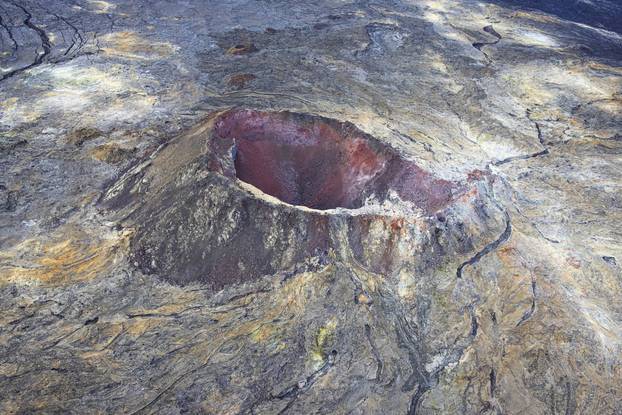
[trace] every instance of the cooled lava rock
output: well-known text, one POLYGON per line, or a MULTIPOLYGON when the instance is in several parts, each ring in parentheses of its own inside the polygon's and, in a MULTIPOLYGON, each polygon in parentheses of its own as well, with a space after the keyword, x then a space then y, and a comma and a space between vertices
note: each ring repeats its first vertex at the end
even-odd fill
POLYGON ((394 149, 356 128, 353 124, 306 114, 233 109, 213 115, 190 132, 182 135, 127 173, 105 196, 105 205, 125 216, 127 225, 135 228, 131 249, 134 264, 142 271, 176 283, 202 282, 214 290, 284 271, 300 270, 311 264, 352 258, 371 271, 385 273, 420 272, 444 262, 449 254, 464 254, 482 243, 480 235, 503 226, 503 215, 499 209, 488 201, 490 175, 471 176, 460 182, 448 181, 422 169, 394 149))

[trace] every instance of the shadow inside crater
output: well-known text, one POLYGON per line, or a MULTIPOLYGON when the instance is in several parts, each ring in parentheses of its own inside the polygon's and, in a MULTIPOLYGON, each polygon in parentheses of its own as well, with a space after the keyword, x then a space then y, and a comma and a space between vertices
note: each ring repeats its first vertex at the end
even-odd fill
POLYGON ((361 131, 351 124, 314 116, 284 112, 265 112, 249 110, 231 110, 221 115, 216 122, 210 143, 210 170, 220 172, 229 177, 235 177, 286 203, 322 210, 340 207, 354 209, 361 207, 367 197, 372 196, 379 200, 386 199, 390 191, 394 191, 403 200, 411 202, 426 212, 433 212, 450 203, 459 187, 455 183, 437 178, 414 163, 405 159, 392 148, 361 131))

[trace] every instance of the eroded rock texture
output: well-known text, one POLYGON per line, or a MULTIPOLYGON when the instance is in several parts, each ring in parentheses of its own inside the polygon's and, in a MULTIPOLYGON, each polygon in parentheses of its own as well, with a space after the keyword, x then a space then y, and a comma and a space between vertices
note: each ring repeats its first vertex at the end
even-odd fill
POLYGON ((622 414, 622 143, 622 11, 616 2, 447 1, 307 2, 273 1, 0 1, 0 413, 243 414, 622 414))

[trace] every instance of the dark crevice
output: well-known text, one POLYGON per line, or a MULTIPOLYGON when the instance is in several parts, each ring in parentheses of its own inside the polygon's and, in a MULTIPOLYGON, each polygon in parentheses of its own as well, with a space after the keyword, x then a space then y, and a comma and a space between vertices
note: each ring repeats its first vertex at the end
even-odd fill
POLYGON ((419 330, 417 326, 412 324, 403 316, 398 316, 396 322, 396 334, 398 339, 399 345, 407 350, 412 371, 412 373, 401 388, 402 392, 406 392, 410 391, 416 387, 407 410, 407 415, 416 415, 422 396, 432 387, 430 376, 424 366, 425 361, 423 352, 421 349, 422 343, 419 334, 419 330))
POLYGON ((524 160, 541 156, 549 154, 549 150, 548 149, 544 149, 544 150, 534 153, 525 155, 514 156, 498 161, 494 162, 493 165, 497 166, 519 160, 524 160))
POLYGON ((615 257, 611 256, 602 256, 602 259, 607 263, 610 265, 615 266, 617 266, 617 262, 615 257))
MULTIPOLYGON (((445 350, 443 359, 433 370, 428 371, 425 366, 425 362, 429 360, 425 352, 425 342, 421 333, 421 328, 425 323, 425 312, 422 312, 420 325, 412 322, 406 317, 410 313, 403 309, 402 305, 389 295, 385 295, 380 291, 380 298, 384 303, 380 306, 384 309, 389 309, 395 312, 394 324, 398 347, 407 352, 411 373, 399 389, 404 393, 412 393, 405 415, 414 415, 418 414, 426 393, 438 384, 439 378, 448 365, 459 362, 465 351, 472 343, 477 333, 478 324, 476 318, 471 319, 471 324, 466 335, 459 336, 452 345, 445 350)), ((474 317, 474 305, 469 305, 468 310, 470 315, 474 317)))
POLYGON ((496 325, 498 323, 496 313, 495 311, 490 310, 491 321, 496 325))
POLYGON ((479 326, 474 310, 473 306, 469 306, 469 312, 471 316, 471 327, 470 334, 473 338, 477 335, 479 326))
POLYGON ((36 32, 41 41, 41 44, 43 49, 43 53, 38 55, 35 59, 34 64, 37 65, 41 64, 46 57, 50 54, 51 50, 51 46, 49 38, 46 32, 32 22, 33 15, 26 9, 22 6, 18 4, 13 2, 12 4, 22 10, 26 16, 26 19, 24 19, 23 24, 27 27, 36 32))
POLYGON ((516 325, 516 327, 520 326, 522 324, 530 318, 531 318, 534 313, 536 309, 536 283, 535 279, 532 278, 531 285, 532 297, 532 301, 531 306, 529 310, 525 312, 519 321, 516 325))
POLYGON ((482 53, 486 57, 488 61, 492 61, 491 60, 487 53, 481 49, 485 46, 495 45, 503 38, 499 33, 495 31, 492 25, 488 25, 483 28, 484 32, 488 33, 496 38, 496 40, 491 42, 476 42, 472 43, 472 46, 482 53))
POLYGON ((532 223, 532 225, 536 230, 542 238, 551 243, 558 244, 560 241, 548 237, 544 235, 536 225, 532 223))
MULTIPOLYGON (((34 52, 37 54, 34 60, 28 65, 14 69, 4 74, 0 78, 0 82, 13 77, 42 64, 46 62, 54 64, 62 63, 70 61, 80 56, 85 56, 94 55, 100 52, 99 48, 96 52, 90 51, 82 52, 83 47, 87 44, 87 40, 78 28, 66 18, 50 11, 44 8, 43 10, 55 17, 69 27, 73 32, 69 46, 56 59, 51 59, 52 53, 52 46, 48 34, 40 27, 32 23, 33 16, 31 12, 23 6, 15 2, 9 2, 21 10, 26 16, 22 23, 25 26, 35 32, 40 40, 43 49, 43 53, 39 53, 38 49, 34 52)), ((12 30, 3 20, 0 15, 0 26, 8 33, 12 43, 13 53, 19 49, 19 45, 13 36, 12 30)), ((60 34, 64 37, 62 30, 60 34)))
POLYGON ((525 155, 514 156, 494 162, 493 161, 493 165, 497 166, 505 164, 511 162, 519 160, 524 160, 533 158, 549 154, 550 152, 548 148, 547 149, 545 145, 540 127, 538 123, 534 122, 537 133, 539 143, 545 148, 543 150, 533 153, 525 155))
POLYGON ((543 147, 545 147, 545 143, 544 142, 543 137, 540 126, 538 122, 534 122, 534 126, 535 126, 537 132, 537 136, 540 143, 543 147))
POLYGON ((505 228, 503 232, 497 239, 490 243, 485 246, 482 250, 478 252, 472 257, 466 261, 461 264, 457 269, 456 274, 457 278, 462 278, 463 269, 469 265, 473 265, 480 261, 482 257, 493 251, 499 247, 503 243, 508 240, 511 235, 512 230, 511 221, 508 213, 505 211, 505 216, 506 224, 505 228))
POLYGON ((333 350, 328 357, 325 362, 320 368, 304 379, 275 395, 271 395, 269 399, 275 399, 280 400, 291 399, 283 409, 277 413, 281 414, 286 413, 294 404, 299 396, 310 389, 317 380, 326 374, 335 363, 336 355, 337 357, 337 351, 333 350))
POLYGON ((54 348, 64 340, 68 338, 83 328, 83 326, 79 326, 73 330, 68 333, 61 336, 54 341, 50 344, 44 347, 43 350, 48 350, 54 348))
POLYGON ((42 64, 46 58, 51 54, 51 46, 49 38, 46 32, 38 26, 33 23, 32 22, 33 15, 23 6, 15 2, 10 2, 16 7, 23 11, 26 17, 23 21, 23 25, 34 31, 40 39, 43 50, 43 53, 39 54, 36 50, 37 55, 32 63, 24 67, 18 68, 8 72, 1 77, 0 78, 0 82, 12 77, 27 70, 42 64))
POLYGON ((487 25, 489 26, 485 26, 483 29, 485 32, 490 34, 497 38, 497 42, 502 39, 502 36, 497 32, 494 29, 492 25, 487 25))
POLYGON ((473 341, 477 333, 478 324, 473 311, 473 306, 469 307, 472 314, 472 324, 469 332, 469 336, 457 339, 454 344, 453 349, 449 355, 445 357, 442 363, 430 373, 424 370, 417 375, 418 382, 415 392, 412 397, 408 408, 407 415, 415 415, 418 413, 420 404, 423 397, 428 391, 438 383, 440 375, 448 365, 459 362, 467 348, 473 341))
POLYGON ((531 119, 531 110, 527 108, 526 113, 527 119, 533 123, 537 134, 538 141, 543 148, 543 150, 534 153, 509 157, 501 160, 496 161, 492 163, 495 166, 503 165, 504 164, 519 160, 524 160, 534 158, 545 155, 548 155, 550 152, 543 138, 541 128, 538 122, 531 119))
POLYGON ((419 384, 416 391, 411 400, 410 405, 408 409, 407 415, 416 415, 420 401, 425 392, 426 392, 431 388, 427 385, 419 384))
MULTIPOLYGON (((126 314, 127 319, 144 318, 172 318, 174 319, 182 317, 184 314, 188 312, 202 309, 205 306, 199 305, 191 306, 177 312, 171 313, 165 314, 167 313, 134 313, 126 314)), ((214 320, 210 320, 211 323, 214 320)))
POLYGON ((86 326, 90 325, 95 324, 99 321, 99 317, 97 316, 93 317, 95 318, 87 319, 84 324, 86 326))
POLYGON ((73 53, 78 53, 82 48, 85 43, 86 43, 79 29, 67 19, 64 17, 55 13, 47 12, 52 15, 56 17, 56 18, 64 23, 73 31, 71 42, 72 43, 68 46, 62 56, 66 56, 76 47, 73 53))

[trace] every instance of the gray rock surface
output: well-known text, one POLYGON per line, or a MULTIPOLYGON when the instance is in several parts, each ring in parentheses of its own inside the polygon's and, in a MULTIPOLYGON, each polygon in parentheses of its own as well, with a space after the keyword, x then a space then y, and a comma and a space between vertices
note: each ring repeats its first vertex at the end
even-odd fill
MULTIPOLYGON (((594 15, 553 8, 538 12, 513 1, 254 1, 0 0, 0 413, 245 414, 622 414, 622 35, 619 31, 620 6, 611 1, 582 2, 594 15), (266 136, 304 137, 331 133, 339 143, 351 134, 362 139, 317 168, 354 174, 346 160, 374 160, 346 153, 364 142, 401 166, 375 170, 365 183, 345 180, 329 191, 352 204, 321 209, 285 203, 269 191, 241 181, 237 146, 245 131, 255 141, 260 131, 233 125, 232 146, 215 151, 215 122, 222 113, 247 110, 277 119, 287 113, 303 124, 266 123, 266 136), (347 190, 361 185, 361 197, 354 202, 347 190), (411 175, 398 175, 402 166, 413 166, 411 175)), ((309 171, 292 162, 296 190, 328 186, 304 180, 309 171)))

